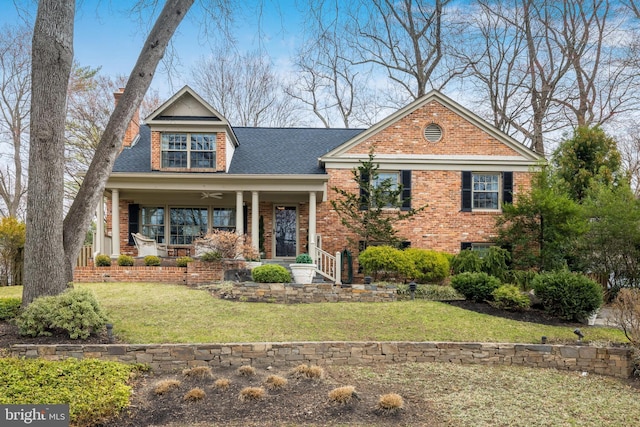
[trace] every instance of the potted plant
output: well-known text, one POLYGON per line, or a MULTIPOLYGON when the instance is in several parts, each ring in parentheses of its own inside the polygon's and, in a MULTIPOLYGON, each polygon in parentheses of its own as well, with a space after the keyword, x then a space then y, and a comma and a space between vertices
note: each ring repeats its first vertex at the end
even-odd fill
POLYGON ((293 278, 295 283, 304 284, 311 284, 315 275, 317 266, 313 262, 313 260, 309 254, 303 253, 296 257, 295 263, 289 265, 292 272, 293 278))

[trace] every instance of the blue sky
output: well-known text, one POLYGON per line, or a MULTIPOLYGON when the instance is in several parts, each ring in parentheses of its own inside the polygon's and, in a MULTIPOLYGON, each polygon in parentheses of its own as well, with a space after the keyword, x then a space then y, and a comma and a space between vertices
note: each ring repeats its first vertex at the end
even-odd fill
MULTIPOLYGON (((83 66, 100 67, 103 74, 111 76, 130 73, 148 31, 135 18, 127 13, 127 7, 134 1, 118 0, 79 0, 76 13, 74 51, 76 60, 83 66)), ((262 48, 268 52, 277 64, 286 64, 288 57, 294 53, 295 47, 300 40, 301 13, 296 9, 295 0, 245 0, 237 2, 243 4, 233 29, 239 44, 239 49, 246 51, 262 48), (262 3, 261 15, 259 8, 262 3)), ((202 13, 199 5, 203 0, 199 0, 192 8, 180 26, 173 40, 181 61, 180 71, 186 74, 194 62, 211 51, 211 45, 215 49, 220 49, 219 43, 207 44, 201 29, 204 22, 200 17, 202 13)), ((35 16, 36 0, 0 0, 0 25, 13 24, 21 22, 21 15, 16 10, 16 5, 35 16)), ((159 90, 162 97, 171 95, 164 76, 158 73, 151 86, 159 90)), ((185 82, 176 80, 174 90, 179 89, 185 82)), ((208 21, 208 31, 215 32, 214 23, 208 21)))

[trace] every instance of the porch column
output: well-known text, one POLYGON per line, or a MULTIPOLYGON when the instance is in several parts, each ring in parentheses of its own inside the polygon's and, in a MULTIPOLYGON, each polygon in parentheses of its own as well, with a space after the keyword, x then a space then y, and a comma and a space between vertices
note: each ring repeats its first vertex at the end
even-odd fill
POLYGON ((259 251, 259 195, 258 191, 252 191, 251 214, 251 239, 253 248, 259 251))
POLYGON ((243 200, 243 191, 237 191, 236 194, 236 234, 240 235, 244 234, 244 223, 243 200))
POLYGON ((96 211, 97 220, 96 225, 96 230, 94 238, 93 256, 103 253, 104 243, 104 197, 100 197, 98 205, 96 211))
POLYGON ((112 257, 118 257, 120 254, 120 231, 119 198, 119 189, 113 189, 112 192, 112 257))
POLYGON ((315 191, 309 192, 309 212, 308 243, 309 249, 308 247, 309 255, 311 256, 315 263, 317 263, 316 248, 316 195, 315 191))

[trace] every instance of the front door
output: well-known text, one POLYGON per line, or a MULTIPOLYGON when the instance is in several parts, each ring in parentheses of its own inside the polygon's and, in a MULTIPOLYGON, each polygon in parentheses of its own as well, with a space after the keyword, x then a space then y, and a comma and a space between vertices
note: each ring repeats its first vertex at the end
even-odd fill
POLYGON ((275 257, 295 257, 297 254, 297 208, 294 206, 275 206, 275 233, 275 257))

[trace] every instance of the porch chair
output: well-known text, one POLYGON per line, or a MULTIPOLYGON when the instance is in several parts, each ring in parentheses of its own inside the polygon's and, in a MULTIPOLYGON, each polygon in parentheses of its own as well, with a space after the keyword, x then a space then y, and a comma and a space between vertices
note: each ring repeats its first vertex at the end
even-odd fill
POLYGON ((168 250, 166 245, 159 244, 153 239, 145 236, 139 233, 131 233, 138 251, 138 256, 141 257, 152 255, 162 257, 168 257, 168 250))

